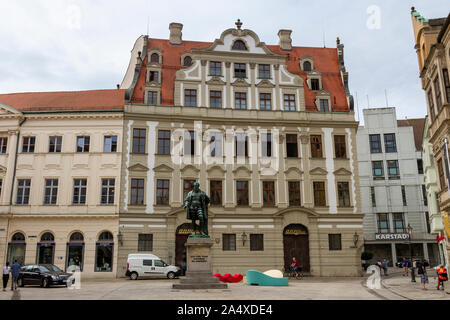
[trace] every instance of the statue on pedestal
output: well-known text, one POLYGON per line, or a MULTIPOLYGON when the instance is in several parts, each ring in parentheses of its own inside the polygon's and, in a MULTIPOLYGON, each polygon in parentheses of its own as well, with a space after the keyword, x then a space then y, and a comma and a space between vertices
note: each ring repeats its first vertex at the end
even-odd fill
POLYGON ((192 222, 193 233, 188 237, 196 237, 209 238, 208 231, 208 205, 210 202, 210 198, 206 194, 206 193, 200 190, 200 185, 197 181, 193 185, 193 189, 187 195, 185 199, 183 208, 187 209, 187 219, 190 219, 192 222), (199 220, 200 223, 199 228, 200 235, 196 234, 197 229, 196 220, 199 220))

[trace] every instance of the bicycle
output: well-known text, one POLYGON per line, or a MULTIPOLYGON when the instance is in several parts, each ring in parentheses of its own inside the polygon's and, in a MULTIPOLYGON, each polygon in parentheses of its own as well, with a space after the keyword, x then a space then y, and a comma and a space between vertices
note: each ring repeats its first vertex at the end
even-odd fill
POLYGON ((300 280, 303 278, 302 268, 300 267, 296 270, 295 271, 292 267, 290 270, 289 274, 289 278, 292 278, 300 280))

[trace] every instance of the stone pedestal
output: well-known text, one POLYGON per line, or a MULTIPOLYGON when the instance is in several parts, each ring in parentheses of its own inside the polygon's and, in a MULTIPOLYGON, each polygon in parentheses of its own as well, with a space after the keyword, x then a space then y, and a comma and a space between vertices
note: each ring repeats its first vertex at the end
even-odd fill
POLYGON ((220 282, 220 280, 212 276, 211 259, 211 254, 210 252, 213 242, 210 238, 188 238, 186 243, 187 253, 187 269, 185 278, 181 279, 178 284, 173 284, 173 289, 227 289, 227 284, 220 282))

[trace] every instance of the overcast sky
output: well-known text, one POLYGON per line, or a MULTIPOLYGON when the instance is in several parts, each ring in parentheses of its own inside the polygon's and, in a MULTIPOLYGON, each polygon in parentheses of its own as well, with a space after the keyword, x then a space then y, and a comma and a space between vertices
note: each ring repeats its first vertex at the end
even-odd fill
POLYGON ((397 107, 397 118, 412 118, 426 116, 425 96, 421 88, 409 9, 413 6, 426 18, 446 17, 450 8, 449 0, 380 1, 352 0, 330 0, 300 1, 290 0, 266 1, 256 0, 196 1, 168 0, 164 1, 146 0, 113 1, 109 0, 82 1, 76 0, 18 0, 12 1, 0 0, 0 93, 38 91, 82 90, 115 88, 122 80, 127 68, 132 47, 139 36, 147 33, 147 24, 150 37, 169 38, 169 22, 179 22, 183 24, 183 40, 214 41, 226 28, 235 27, 234 22, 240 17, 244 28, 254 30, 265 44, 278 44, 278 29, 292 29, 293 45, 320 47, 336 47, 337 35, 345 46, 345 62, 350 81, 349 87, 356 100, 357 93, 359 110, 368 107, 368 99, 371 107, 386 107, 385 90, 387 94, 389 105, 397 107))

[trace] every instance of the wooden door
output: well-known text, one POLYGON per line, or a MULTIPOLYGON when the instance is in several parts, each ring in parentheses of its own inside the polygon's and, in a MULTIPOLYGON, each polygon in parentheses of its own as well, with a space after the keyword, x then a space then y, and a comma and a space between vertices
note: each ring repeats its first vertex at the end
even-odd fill
POLYGON ((283 237, 285 271, 289 271, 292 260, 294 256, 301 266, 304 272, 310 272, 309 243, 309 238, 307 230, 304 226, 296 225, 293 225, 286 227, 283 237))
POLYGON ((182 275, 184 276, 185 275, 187 264, 186 266, 187 261, 186 250, 185 244, 187 240, 189 235, 187 234, 177 234, 176 236, 175 257, 175 265, 180 267, 182 271, 182 275))

